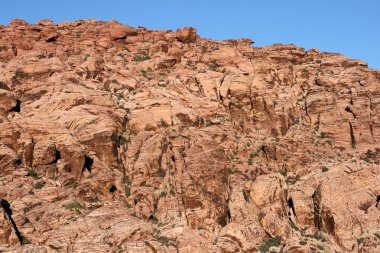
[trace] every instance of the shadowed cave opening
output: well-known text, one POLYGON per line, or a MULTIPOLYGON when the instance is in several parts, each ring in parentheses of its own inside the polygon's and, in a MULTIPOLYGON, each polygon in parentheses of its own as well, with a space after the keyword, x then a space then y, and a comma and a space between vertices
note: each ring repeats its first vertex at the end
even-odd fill
POLYGON ((10 91, 10 89, 5 83, 0 81, 0 89, 6 90, 10 91))
POLYGON ((114 185, 113 184, 109 190, 110 193, 113 193, 117 191, 117 187, 114 185))
POLYGON ((17 227, 17 226, 12 217, 12 211, 10 207, 10 203, 6 200, 5 199, 1 199, 1 207, 3 208, 5 213, 7 214, 8 218, 12 225, 15 231, 17 237, 21 245, 23 244, 23 238, 20 232, 17 227))
POLYGON ((380 200, 380 195, 378 195, 377 198, 376 202, 377 202, 375 206, 378 207, 380 200))
POLYGON ((89 158, 91 157, 85 156, 85 161, 82 171, 82 173, 87 169, 89 173, 93 173, 91 171, 91 167, 93 164, 93 159, 89 158))
POLYGON ((16 102, 16 106, 11 109, 10 112, 15 112, 19 113, 21 110, 21 101, 17 99, 16 102))

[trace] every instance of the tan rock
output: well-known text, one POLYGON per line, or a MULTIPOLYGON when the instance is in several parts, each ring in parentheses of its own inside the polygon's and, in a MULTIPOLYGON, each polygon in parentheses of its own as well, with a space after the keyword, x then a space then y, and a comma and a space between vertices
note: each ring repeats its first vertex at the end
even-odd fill
POLYGON ((57 152, 56 147, 54 142, 50 141, 39 141, 41 142, 37 142, 34 146, 33 159, 33 165, 37 166, 38 165, 47 165, 53 162, 57 159, 56 156, 57 152))
POLYGON ((180 41, 184 43, 190 43, 195 42, 197 37, 196 30, 195 28, 191 27, 187 27, 179 29, 176 32, 176 38, 180 41))

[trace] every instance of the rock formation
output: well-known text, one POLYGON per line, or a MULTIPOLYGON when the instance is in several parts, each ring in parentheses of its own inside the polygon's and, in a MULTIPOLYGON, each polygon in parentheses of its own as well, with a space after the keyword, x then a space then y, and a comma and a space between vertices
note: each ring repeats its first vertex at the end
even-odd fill
POLYGON ((56 24, 46 19, 32 25, 18 19, 5 26, 0 26, 0 165, 0 252, 294 252, 380 252, 380 71, 368 68, 366 62, 350 59, 338 54, 308 50, 292 45, 253 46, 250 39, 218 41, 202 38, 190 27, 172 31, 129 27, 114 21, 108 22, 85 20, 56 24))

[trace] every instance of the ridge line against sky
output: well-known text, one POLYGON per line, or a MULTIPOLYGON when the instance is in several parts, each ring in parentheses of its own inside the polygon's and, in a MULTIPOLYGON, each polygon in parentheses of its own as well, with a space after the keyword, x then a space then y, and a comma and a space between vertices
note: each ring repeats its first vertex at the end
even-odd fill
POLYGON ((249 38, 255 41, 254 46, 263 46, 277 43, 297 45, 306 49, 317 48, 322 51, 340 53, 350 58, 365 60, 371 68, 380 69, 380 34, 379 30, 380 20, 380 1, 376 0, 338 0, 330 1, 326 0, 314 1, 294 0, 290 1, 276 0, 259 1, 239 0, 232 1, 222 0, 208 0, 178 1, 171 0, 155 1, 151 0, 129 1, 116 0, 112 1, 88 0, 75 1, 71 0, 62 1, 40 0, 29 1, 25 0, 12 1, 8 0, 2 2, 2 7, 0 11, 0 24, 6 25, 15 18, 21 18, 32 24, 42 19, 50 19, 57 23, 65 21, 74 21, 80 19, 117 20, 121 23, 135 27, 142 26, 152 29, 168 29, 175 30, 180 27, 191 26, 196 27, 200 36, 216 40, 249 38))

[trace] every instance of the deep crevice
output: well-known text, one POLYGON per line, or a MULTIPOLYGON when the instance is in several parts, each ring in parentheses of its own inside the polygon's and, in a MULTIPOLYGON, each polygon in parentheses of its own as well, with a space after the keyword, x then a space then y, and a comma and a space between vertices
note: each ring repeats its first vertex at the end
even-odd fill
POLYGON ((313 201, 314 213, 314 221, 315 227, 319 230, 321 230, 322 226, 322 221, 320 204, 321 198, 320 200, 320 195, 319 190, 320 192, 320 187, 319 185, 313 194, 312 197, 313 201))
MULTIPOLYGON (((294 203, 292 199, 293 198, 289 198, 287 202, 288 204, 289 209, 291 210, 294 216, 296 216, 295 208, 294 207, 294 203)), ((289 210, 289 212, 289 217, 291 214, 289 210)))
POLYGON ((10 207, 10 203, 4 199, 1 199, 1 207, 3 208, 5 213, 7 214, 8 218, 12 225, 15 231, 17 237, 21 245, 23 244, 23 238, 19 230, 18 229, 16 224, 12 217, 12 211, 10 207))
POLYGON ((355 136, 354 137, 353 127, 351 122, 349 122, 350 132, 351 139, 351 143, 352 149, 355 149, 356 145, 355 136))
POLYGON ((243 196, 246 203, 249 203, 250 201, 250 197, 249 190, 245 189, 243 189, 243 196))
POLYGON ((380 195, 377 196, 376 205, 374 206, 378 207, 380 200, 380 195))
POLYGON ((229 209, 228 208, 227 215, 227 222, 231 222, 231 214, 229 209))

